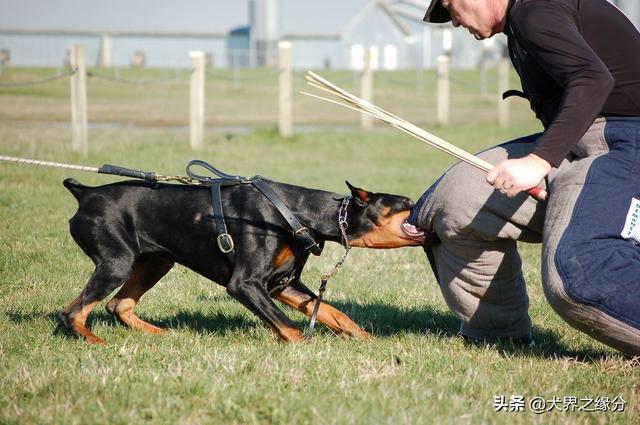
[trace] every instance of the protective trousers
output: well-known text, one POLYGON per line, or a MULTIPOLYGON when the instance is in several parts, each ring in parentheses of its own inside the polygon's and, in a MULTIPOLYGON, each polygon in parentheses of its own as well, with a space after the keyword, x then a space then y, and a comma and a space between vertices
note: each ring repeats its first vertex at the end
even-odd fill
MULTIPOLYGON (((550 174, 542 186, 550 192, 547 206, 523 194, 511 199, 493 189, 485 180, 485 174, 463 163, 454 166, 426 191, 414 208, 409 221, 437 237, 438 241, 426 249, 445 300, 453 312, 461 319, 461 334, 472 339, 491 340, 499 338, 528 339, 532 323, 528 313, 528 298, 516 242, 543 242, 542 265, 542 282, 545 295, 556 312, 572 326, 625 353, 640 354, 640 136, 640 118, 615 118, 597 119, 566 161, 550 174)), ((540 133, 505 143, 478 155, 490 163, 525 156, 533 150, 540 133)))

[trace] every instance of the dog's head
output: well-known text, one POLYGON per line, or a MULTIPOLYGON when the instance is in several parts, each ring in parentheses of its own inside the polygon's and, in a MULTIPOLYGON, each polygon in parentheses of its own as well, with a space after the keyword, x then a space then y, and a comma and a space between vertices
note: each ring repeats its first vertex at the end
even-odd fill
POLYGON ((349 209, 347 233, 349 237, 349 245, 356 247, 386 249, 407 246, 418 246, 423 244, 425 235, 421 233, 414 236, 407 234, 403 229, 403 225, 409 216, 414 203, 411 199, 403 196, 383 193, 374 193, 355 187, 347 181, 346 183, 350 190, 353 198, 349 209))

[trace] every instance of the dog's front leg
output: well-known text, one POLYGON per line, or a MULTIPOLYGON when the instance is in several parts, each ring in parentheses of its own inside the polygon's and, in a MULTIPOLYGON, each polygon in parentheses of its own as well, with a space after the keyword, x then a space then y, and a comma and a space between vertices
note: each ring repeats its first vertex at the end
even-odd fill
MULTIPOLYGON (((352 336, 363 337, 369 337, 368 333, 362 329, 346 315, 329 304, 325 302, 321 302, 318 312, 318 320, 333 330, 338 333, 345 333, 352 336)), ((317 299, 316 295, 300 281, 296 280, 279 293, 276 298, 280 301, 300 311, 306 315, 311 316, 317 299)))
POLYGON ((294 325, 289 319, 272 301, 262 281, 256 278, 237 278, 234 276, 228 284, 226 289, 229 294, 240 302, 270 326, 280 339, 286 342, 295 342, 304 339, 303 332, 294 325))

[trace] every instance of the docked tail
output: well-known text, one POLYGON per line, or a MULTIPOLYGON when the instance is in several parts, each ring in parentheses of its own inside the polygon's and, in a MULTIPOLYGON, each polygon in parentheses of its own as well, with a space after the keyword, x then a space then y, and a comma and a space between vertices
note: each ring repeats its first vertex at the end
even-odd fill
POLYGON ((79 201, 81 197, 84 192, 84 190, 88 188, 87 186, 83 185, 76 180, 72 178, 68 178, 63 181, 63 185, 72 193, 75 198, 79 201))

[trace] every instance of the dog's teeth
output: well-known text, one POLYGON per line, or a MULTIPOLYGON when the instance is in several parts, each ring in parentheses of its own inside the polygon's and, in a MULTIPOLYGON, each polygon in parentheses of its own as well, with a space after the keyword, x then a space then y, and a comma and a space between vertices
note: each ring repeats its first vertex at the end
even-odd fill
POLYGON ((423 236, 424 232, 420 230, 415 226, 405 221, 402 225, 403 231, 408 235, 414 237, 423 236))

